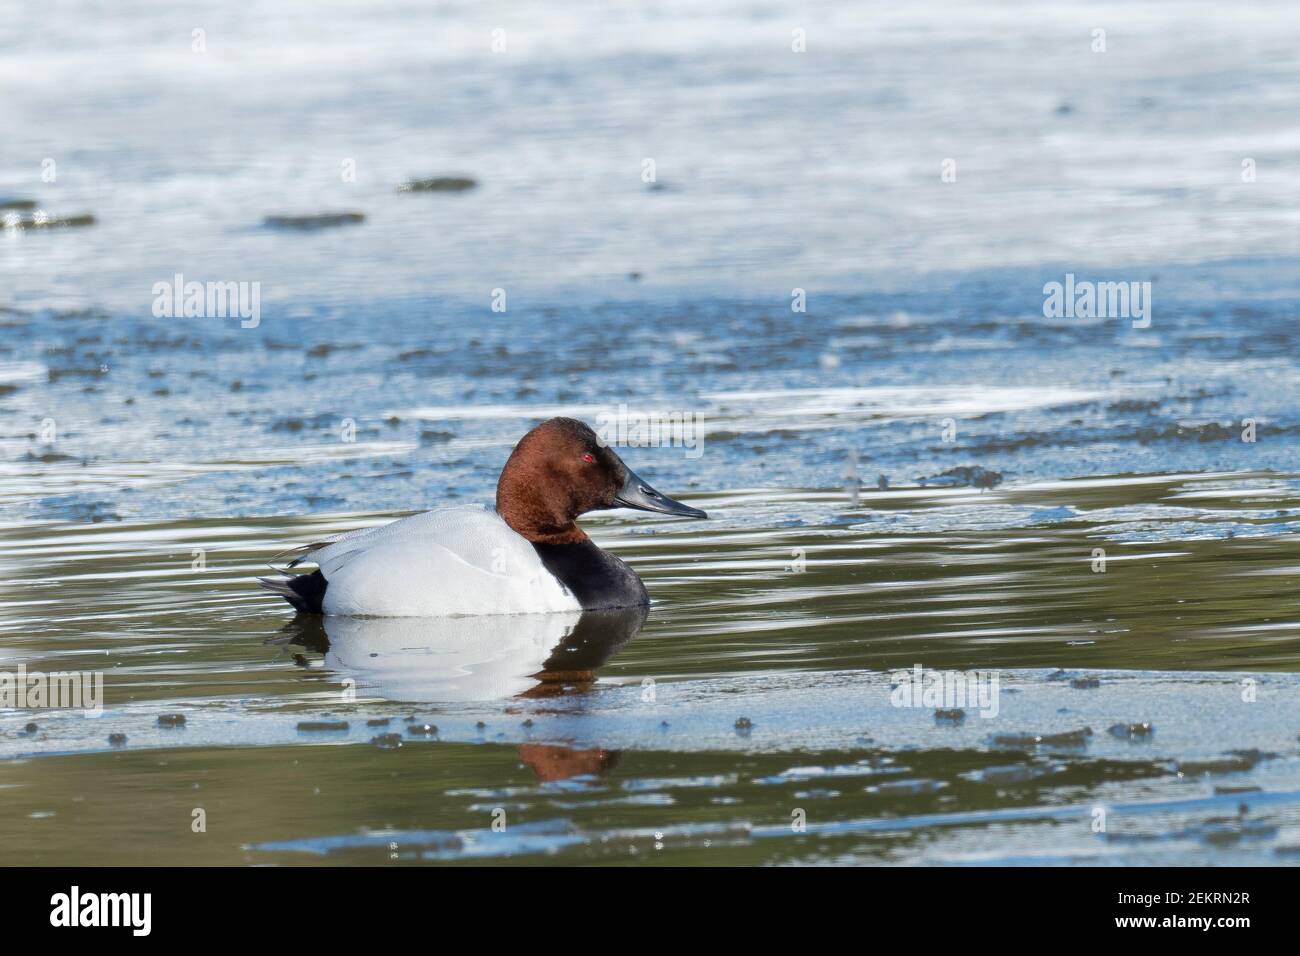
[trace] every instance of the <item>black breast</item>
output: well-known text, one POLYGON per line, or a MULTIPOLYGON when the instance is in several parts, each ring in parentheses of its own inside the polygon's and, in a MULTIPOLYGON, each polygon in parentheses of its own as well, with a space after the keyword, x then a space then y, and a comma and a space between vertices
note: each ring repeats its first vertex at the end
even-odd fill
POLYGON ((576 599, 584 610, 639 606, 649 604, 649 596, 639 576, 619 558, 602 550, 588 539, 578 544, 533 544, 544 565, 576 599))

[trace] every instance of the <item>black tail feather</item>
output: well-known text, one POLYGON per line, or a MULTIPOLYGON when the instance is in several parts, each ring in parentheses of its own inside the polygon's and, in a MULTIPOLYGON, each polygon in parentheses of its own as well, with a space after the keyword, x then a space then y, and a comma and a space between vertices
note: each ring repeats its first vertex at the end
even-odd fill
POLYGON ((264 587, 281 596, 299 612, 314 614, 323 614, 323 601, 328 585, 327 581, 321 571, 317 570, 308 574, 299 574, 287 577, 271 578, 258 578, 264 587))

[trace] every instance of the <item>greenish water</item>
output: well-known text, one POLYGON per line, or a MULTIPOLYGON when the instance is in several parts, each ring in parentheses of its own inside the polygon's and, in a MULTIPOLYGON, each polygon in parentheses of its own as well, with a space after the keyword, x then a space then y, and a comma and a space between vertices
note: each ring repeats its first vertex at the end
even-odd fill
POLYGON ((382 519, 381 515, 9 526, 0 533, 6 668, 104 672, 105 713, 30 711, 0 717, 0 835, 11 863, 671 862, 675 863, 946 862, 1292 862, 1300 844, 1300 643, 1293 581, 1300 545, 1278 531, 1300 506, 1292 479, 1246 474, 1064 481, 989 490, 907 488, 864 494, 856 506, 841 492, 756 491, 694 496, 715 517, 707 523, 615 515, 587 522, 596 539, 638 568, 656 601, 645 620, 450 619, 445 622, 299 619, 252 583, 264 562, 288 544, 382 519), (914 666, 999 672, 999 713, 936 721, 934 707, 894 707, 890 675, 914 666), (1149 721, 1152 735, 1122 740, 1107 728, 1149 721), (300 730, 302 721, 347 722, 346 730, 300 730), (777 508, 786 519, 756 528, 753 514, 777 508), (158 727, 159 714, 184 713, 183 728, 158 727), (1092 830, 1096 806, 1111 808, 1105 831, 1092 830), (190 829, 196 809, 205 813, 205 832, 190 829), (1091 736, 1052 740, 1088 726, 1091 736))

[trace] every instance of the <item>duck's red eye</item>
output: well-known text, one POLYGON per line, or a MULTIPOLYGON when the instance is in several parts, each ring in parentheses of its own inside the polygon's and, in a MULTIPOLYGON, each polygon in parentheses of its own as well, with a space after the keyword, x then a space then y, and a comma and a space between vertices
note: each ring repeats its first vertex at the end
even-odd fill
POLYGON ((584 453, 581 459, 585 462, 590 463, 594 462, 594 456, 589 453, 584 453))

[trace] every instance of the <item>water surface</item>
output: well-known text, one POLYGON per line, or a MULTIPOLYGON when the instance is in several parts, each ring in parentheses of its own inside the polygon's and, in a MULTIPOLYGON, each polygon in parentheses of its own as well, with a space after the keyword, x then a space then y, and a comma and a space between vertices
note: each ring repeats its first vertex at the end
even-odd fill
POLYGON ((888 9, 733 2, 700 10, 677 3, 526 10, 503 4, 284 4, 265 12, 122 2, 15 11, 0 24, 0 195, 96 223, 60 229, 0 228, 0 668, 102 672, 105 712, 0 711, 0 832, 8 863, 1072 863, 1281 864, 1300 860, 1300 669, 1297 266, 1297 22, 1286 5, 931 3, 888 9), (634 565, 655 599, 648 615, 425 622, 299 621, 253 581, 285 547, 446 503, 489 502, 508 449, 529 426, 555 413, 593 420, 620 407, 700 416, 702 445, 620 450, 659 489, 710 511, 707 523, 614 512, 587 520, 593 538, 634 565), (913 666, 998 672, 998 715, 936 720, 935 707, 894 707, 890 679, 913 666), (1152 283, 1152 321, 1044 317, 1043 286, 1064 279, 1152 283), (152 289, 175 278, 260 283, 260 319, 157 317, 152 289), (454 175, 478 182, 456 193, 400 191, 410 178, 454 175), (268 228, 267 217, 326 216, 336 227, 268 228))

